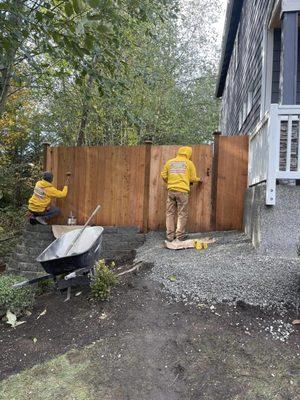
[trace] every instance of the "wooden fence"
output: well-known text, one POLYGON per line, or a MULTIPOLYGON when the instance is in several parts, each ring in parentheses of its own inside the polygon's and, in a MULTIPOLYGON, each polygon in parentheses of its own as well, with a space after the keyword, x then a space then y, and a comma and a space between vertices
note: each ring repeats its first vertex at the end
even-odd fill
MULTIPOLYGON (((47 169, 52 171, 55 177, 54 184, 61 188, 64 184, 66 171, 72 172, 67 199, 57 200, 57 204, 63 211, 58 223, 65 223, 68 215, 72 211, 77 218, 78 223, 82 224, 98 203, 102 207, 95 220, 96 224, 107 226, 137 226, 144 231, 165 229, 165 210, 166 188, 160 176, 161 171, 165 162, 176 155, 179 146, 153 146, 149 144, 138 146, 64 147, 49 147, 47 151, 47 169)), ((243 206, 242 198, 247 184, 243 178, 245 169, 247 165, 247 151, 245 145, 245 139, 240 137, 233 141, 226 137, 222 137, 217 141, 219 158, 218 163, 213 157, 213 145, 192 145, 193 151, 192 159, 196 166, 198 175, 204 179, 204 185, 194 185, 191 190, 188 230, 191 232, 230 229, 240 229, 242 221, 241 211, 226 214, 228 205, 235 210, 242 210, 243 206), (213 164, 215 168, 213 180, 212 176, 213 164), (227 149, 234 143, 230 153, 227 149), (228 169, 224 175, 223 168, 228 169), (233 162, 236 153, 237 159, 233 162)))

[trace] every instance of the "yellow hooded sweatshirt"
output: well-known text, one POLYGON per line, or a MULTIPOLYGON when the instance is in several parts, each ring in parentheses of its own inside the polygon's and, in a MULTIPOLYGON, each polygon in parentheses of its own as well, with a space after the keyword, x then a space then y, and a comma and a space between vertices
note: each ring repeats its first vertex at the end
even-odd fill
POLYGON ((34 193, 29 200, 29 205, 28 207, 30 211, 35 212, 44 212, 50 204, 52 198, 63 198, 67 196, 68 188, 67 186, 64 186, 63 190, 61 191, 57 189, 49 182, 45 180, 42 180, 37 182, 34 189, 34 193))
POLYGON ((190 189, 190 183, 199 182, 201 178, 197 178, 195 165, 193 163, 190 159, 192 154, 192 147, 181 147, 178 152, 176 158, 171 159, 167 161, 161 174, 162 178, 167 184, 167 189, 172 191, 176 191, 189 193, 190 189))

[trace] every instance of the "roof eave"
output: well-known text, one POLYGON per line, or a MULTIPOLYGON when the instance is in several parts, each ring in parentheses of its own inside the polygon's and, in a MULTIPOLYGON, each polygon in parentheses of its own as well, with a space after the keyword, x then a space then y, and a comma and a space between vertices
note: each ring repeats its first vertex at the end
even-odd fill
POLYGON ((217 83, 216 90, 216 97, 222 97, 225 86, 227 74, 234 45, 235 39, 239 24, 244 0, 229 0, 227 7, 225 24, 224 29, 222 44, 222 50, 220 63, 217 83))

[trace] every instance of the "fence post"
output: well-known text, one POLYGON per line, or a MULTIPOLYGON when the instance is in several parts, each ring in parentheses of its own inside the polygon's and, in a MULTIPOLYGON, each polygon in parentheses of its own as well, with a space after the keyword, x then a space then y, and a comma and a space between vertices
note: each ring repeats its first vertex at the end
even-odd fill
POLYGON ((212 205, 211 224, 211 228, 214 232, 217 228, 217 200, 218 178, 218 173, 219 151, 219 146, 220 140, 219 140, 222 133, 218 131, 217 131, 213 133, 214 137, 214 153, 213 157, 212 174, 212 190, 211 199, 212 205))
POLYGON ((150 184, 151 162, 151 152, 152 142, 151 140, 147 140, 143 143, 145 143, 145 156, 144 177, 144 188, 143 209, 143 225, 142 229, 143 233, 147 233, 148 232, 149 224, 149 204, 150 188, 150 184))
POLYGON ((43 147, 43 171, 46 171, 47 169, 47 160, 48 150, 50 146, 50 143, 46 142, 44 142, 42 143, 43 147))
POLYGON ((276 201, 276 180, 277 170, 279 169, 280 151, 280 129, 281 129, 278 112, 278 104, 271 104, 270 109, 270 113, 268 125, 268 143, 269 151, 267 156, 268 158, 267 176, 266 189, 266 205, 275 205, 276 201))

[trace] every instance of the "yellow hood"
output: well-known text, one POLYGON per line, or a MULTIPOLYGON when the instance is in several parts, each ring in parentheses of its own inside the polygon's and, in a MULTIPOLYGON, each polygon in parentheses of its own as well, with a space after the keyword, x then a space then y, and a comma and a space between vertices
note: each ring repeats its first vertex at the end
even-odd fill
POLYGON ((37 186, 44 188, 51 187, 53 186, 53 184, 45 180, 41 180, 37 182, 37 186))
POLYGON ((177 155, 178 156, 184 156, 188 159, 190 159, 192 155, 192 148, 187 146, 179 148, 177 155))

